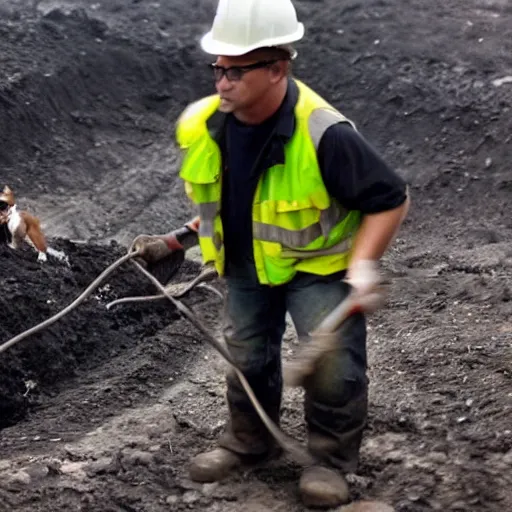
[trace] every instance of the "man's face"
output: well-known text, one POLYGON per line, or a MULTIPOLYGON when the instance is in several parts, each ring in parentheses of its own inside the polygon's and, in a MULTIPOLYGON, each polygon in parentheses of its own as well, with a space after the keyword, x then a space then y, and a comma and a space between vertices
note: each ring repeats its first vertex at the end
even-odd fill
POLYGON ((264 96, 275 81, 275 75, 270 68, 270 64, 276 61, 271 61, 263 55, 255 55, 239 56, 235 57, 219 56, 215 63, 217 70, 213 72, 218 74, 216 81, 216 88, 221 100, 219 110, 226 113, 236 113, 236 111, 248 109, 254 107, 264 96), (253 66, 253 69, 247 69, 246 66, 253 66), (226 72, 227 68, 233 68, 226 72))

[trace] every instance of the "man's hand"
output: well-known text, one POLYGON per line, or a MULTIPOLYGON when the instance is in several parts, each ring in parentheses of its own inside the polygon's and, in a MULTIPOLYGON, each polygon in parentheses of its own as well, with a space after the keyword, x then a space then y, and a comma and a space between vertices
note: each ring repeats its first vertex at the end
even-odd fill
MULTIPOLYGON (((139 257, 147 263, 154 263, 170 255, 173 251, 172 245, 168 243, 163 235, 138 235, 133 241, 129 249, 129 252, 139 251, 139 257)), ((178 250, 183 249, 181 244, 177 243, 175 249, 178 250)))
POLYGON ((199 223, 199 219, 196 218, 182 227, 164 235, 139 235, 133 241, 128 252, 140 251, 136 259, 163 284, 166 284, 178 270, 185 259, 185 251, 199 243, 198 235, 199 223))
POLYGON ((140 251, 140 255, 136 257, 136 260, 164 285, 177 273, 185 258, 185 248, 178 238, 184 230, 177 230, 165 235, 140 235, 135 238, 131 245, 129 252, 140 251))
POLYGON ((379 265, 377 261, 373 260, 365 260, 361 259, 355 261, 350 265, 346 275, 345 281, 351 286, 354 297, 361 309, 365 312, 371 313, 383 306, 385 301, 385 293, 381 276, 379 270, 379 265))

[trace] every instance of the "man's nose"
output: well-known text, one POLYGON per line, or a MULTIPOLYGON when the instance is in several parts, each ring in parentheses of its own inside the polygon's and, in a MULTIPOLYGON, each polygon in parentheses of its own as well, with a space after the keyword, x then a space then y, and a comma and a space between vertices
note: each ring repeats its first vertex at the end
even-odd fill
POLYGON ((226 75, 223 75, 220 80, 216 82, 216 87, 219 92, 227 91, 233 87, 233 84, 227 79, 226 75))

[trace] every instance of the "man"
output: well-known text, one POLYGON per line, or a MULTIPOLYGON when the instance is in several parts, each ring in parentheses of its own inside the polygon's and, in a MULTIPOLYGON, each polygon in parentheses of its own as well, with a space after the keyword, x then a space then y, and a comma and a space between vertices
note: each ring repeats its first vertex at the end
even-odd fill
MULTIPOLYGON (((165 235, 140 235, 131 246, 142 251, 142 257, 152 265, 199 242, 205 264, 211 261, 226 280, 228 293, 225 338, 230 351, 269 415, 279 423, 282 384, 280 350, 288 311, 302 340, 353 290, 363 311, 372 311, 380 289, 378 262, 400 227, 409 207, 406 184, 388 167, 345 117, 289 72, 296 53, 291 45, 303 37, 304 29, 290 0, 220 0, 212 30, 202 38, 202 49, 217 57, 213 69, 217 93, 190 105, 178 119, 176 134, 185 155, 180 172, 188 195, 198 207, 200 215, 185 227, 165 235)), ((302 500, 306 506, 333 507, 350 500, 344 473, 356 470, 362 433, 367 417, 366 332, 364 312, 353 315, 339 333, 339 348, 319 362, 319 369, 305 384, 305 409, 309 449, 322 463, 304 470, 299 485, 302 500)), ((222 479, 238 466, 275 455, 272 440, 255 412, 235 375, 227 374, 228 425, 215 450, 195 456, 190 463, 190 478, 204 482, 222 479)))

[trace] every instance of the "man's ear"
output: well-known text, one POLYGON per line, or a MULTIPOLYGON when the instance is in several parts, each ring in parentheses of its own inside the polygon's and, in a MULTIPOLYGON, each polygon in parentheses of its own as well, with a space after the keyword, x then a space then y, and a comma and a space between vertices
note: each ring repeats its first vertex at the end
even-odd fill
POLYGON ((288 62, 284 61, 279 61, 269 66, 270 72, 271 83, 274 84, 278 83, 282 79, 288 75, 288 62))

